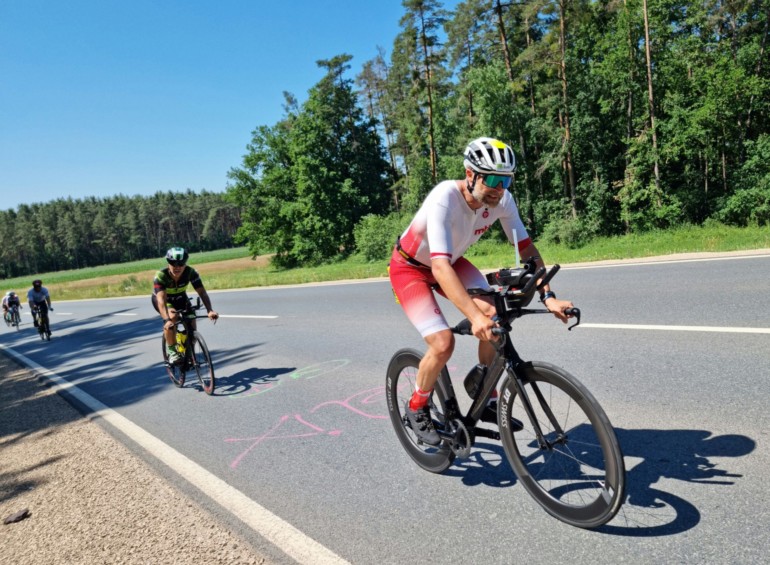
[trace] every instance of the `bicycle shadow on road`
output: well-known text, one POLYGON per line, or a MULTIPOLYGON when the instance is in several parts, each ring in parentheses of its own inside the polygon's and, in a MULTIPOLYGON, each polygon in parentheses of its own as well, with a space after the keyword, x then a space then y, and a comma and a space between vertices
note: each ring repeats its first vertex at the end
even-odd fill
POLYGON ((503 449, 502 444, 484 439, 477 439, 472 449, 469 457, 464 459, 456 458, 453 464, 443 475, 460 478, 465 486, 483 485, 500 488, 513 486, 517 483, 517 479, 508 461, 503 449))
POLYGON ((698 484, 731 486, 742 476, 721 468, 709 458, 741 457, 749 454, 756 448, 756 441, 744 435, 730 434, 715 436, 710 431, 700 430, 615 429, 623 452, 627 469, 627 498, 617 515, 610 523, 597 529, 598 532, 635 537, 665 536, 681 533, 695 527, 700 521, 701 514, 695 505, 681 497, 653 486, 662 479, 673 479, 698 484))
POLYGON ((250 367, 227 376, 217 377, 216 389, 214 394, 217 396, 233 396, 246 394, 253 395, 268 391, 278 386, 281 381, 280 377, 295 371, 296 367, 264 368, 250 367))

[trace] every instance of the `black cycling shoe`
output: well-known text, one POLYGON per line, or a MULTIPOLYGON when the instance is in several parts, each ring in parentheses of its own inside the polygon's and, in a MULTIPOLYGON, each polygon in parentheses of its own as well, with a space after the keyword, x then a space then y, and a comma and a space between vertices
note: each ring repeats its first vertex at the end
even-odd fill
MULTIPOLYGON (((489 423, 497 424, 497 401, 493 400, 489 402, 481 416, 481 421, 489 423)), ((512 417, 510 429, 514 432, 523 430, 523 425, 521 421, 512 417)))
POLYGON ((441 443, 440 437, 436 431, 431 418, 428 406, 422 408, 417 410, 411 410, 408 399, 405 405, 405 413, 412 429, 419 440, 429 445, 436 446, 441 443))

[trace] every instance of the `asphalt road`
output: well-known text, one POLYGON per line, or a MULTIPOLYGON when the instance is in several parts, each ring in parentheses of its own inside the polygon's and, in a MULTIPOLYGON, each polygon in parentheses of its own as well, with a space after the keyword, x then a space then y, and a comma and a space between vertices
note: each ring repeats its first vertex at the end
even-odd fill
MULTIPOLYGON (((764 448, 770 426, 766 400, 770 397, 770 256, 562 269, 552 283, 560 298, 567 297, 583 310, 583 324, 571 332, 550 316, 534 316, 517 322, 513 332, 521 356, 562 365, 583 381, 599 400, 617 430, 628 468, 628 500, 615 520, 596 531, 584 531, 560 523, 542 511, 517 482, 498 443, 480 439, 469 459, 459 461, 441 476, 422 471, 403 452, 390 425, 384 400, 384 373, 391 354, 401 347, 421 347, 420 338, 394 303, 387 281, 211 293, 215 308, 224 316, 217 325, 201 320, 200 329, 212 351, 219 381, 215 397, 208 397, 190 382, 180 390, 171 385, 160 362, 160 324, 148 297, 56 303, 52 318, 53 340, 44 344, 33 334, 28 315, 22 332, 0 331, 0 344, 38 370, 77 386, 70 390, 88 410, 100 409, 108 429, 174 483, 279 562, 405 563, 417 558, 426 563, 557 563, 764 562, 770 517, 767 502, 770 457, 764 448)), ((474 362, 475 342, 461 337, 449 371, 458 382, 474 362)), ((452 323, 461 317, 448 306, 452 323)))

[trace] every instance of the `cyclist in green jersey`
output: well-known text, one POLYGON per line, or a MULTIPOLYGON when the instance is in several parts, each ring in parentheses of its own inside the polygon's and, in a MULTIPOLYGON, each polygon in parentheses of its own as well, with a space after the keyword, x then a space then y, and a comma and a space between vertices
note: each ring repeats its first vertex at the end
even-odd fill
MULTIPOLYGON (((176 335, 177 311, 184 309, 190 301, 186 291, 189 284, 198 293, 207 311, 209 320, 216 321, 219 314, 213 310, 209 296, 204 287, 199 274, 195 269, 187 265, 189 255, 186 250, 180 247, 173 247, 167 251, 166 258, 169 266, 160 270, 155 274, 152 301, 153 306, 160 315, 164 322, 163 331, 166 343, 169 362, 174 363, 181 361, 181 356, 174 347, 176 335)), ((193 327, 195 327, 195 320, 191 320, 193 327)))

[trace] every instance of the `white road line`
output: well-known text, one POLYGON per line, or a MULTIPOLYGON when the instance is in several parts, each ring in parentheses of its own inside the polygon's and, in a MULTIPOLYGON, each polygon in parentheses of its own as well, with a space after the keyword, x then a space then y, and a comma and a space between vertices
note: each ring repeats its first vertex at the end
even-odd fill
POLYGON ((226 315, 220 314, 219 317, 222 318, 236 318, 257 319, 275 319, 279 317, 276 315, 226 315))
POLYGON ((70 394, 92 411, 88 418, 102 418, 126 435, 190 483, 241 520, 251 528, 299 563, 312 565, 349 564, 348 562, 265 508, 140 427, 61 377, 0 343, 1 348, 43 377, 51 381, 56 388, 70 394))
POLYGON ((134 317, 139 315, 136 313, 114 313, 113 316, 132 316, 134 317))
POLYGON ((588 323, 581 323, 579 328, 618 329, 647 330, 666 331, 716 332, 727 333, 742 333, 765 334, 770 334, 770 328, 723 327, 705 326, 677 326, 655 325, 617 324, 588 323))

